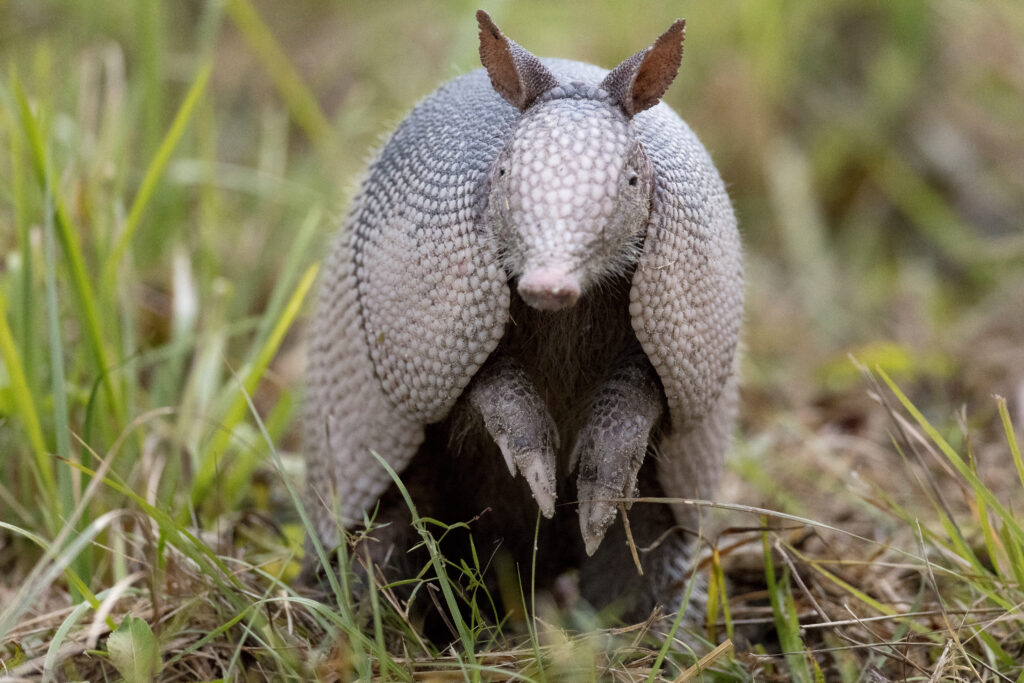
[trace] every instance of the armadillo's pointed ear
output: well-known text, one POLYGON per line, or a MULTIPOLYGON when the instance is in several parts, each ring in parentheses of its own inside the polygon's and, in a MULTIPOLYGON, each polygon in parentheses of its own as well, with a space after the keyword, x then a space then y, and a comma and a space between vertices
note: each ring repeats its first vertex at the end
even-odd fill
POLYGON ((558 85, 558 81, 537 57, 503 35, 485 11, 479 9, 476 14, 479 25, 480 46, 479 50, 482 64, 486 69, 495 90, 505 99, 522 111, 529 107, 536 98, 549 89, 558 85))
POLYGON ((637 113, 655 105, 675 78, 681 61, 685 31, 685 20, 677 19, 668 30, 659 37, 652 46, 635 54, 624 61, 607 75, 601 86, 620 102, 627 116, 631 117, 637 113))

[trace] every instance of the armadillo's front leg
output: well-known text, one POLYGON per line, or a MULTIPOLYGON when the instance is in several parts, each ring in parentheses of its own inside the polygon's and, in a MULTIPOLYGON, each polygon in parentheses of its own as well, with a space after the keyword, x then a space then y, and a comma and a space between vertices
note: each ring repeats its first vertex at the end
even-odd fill
POLYGON ((579 435, 573 453, 572 462, 579 462, 578 489, 580 526, 587 554, 593 555, 616 517, 617 499, 633 497, 636 486, 637 476, 647 450, 651 431, 664 412, 662 392, 656 373, 645 356, 637 354, 616 370, 598 392, 590 415, 579 435))
POLYGON ((469 404, 482 416, 485 427, 501 450, 511 474, 515 476, 517 470, 523 474, 543 515, 548 518, 553 517, 556 492, 556 453, 559 443, 557 428, 545 404, 521 364, 512 358, 504 357, 490 363, 477 373, 468 391, 469 404))

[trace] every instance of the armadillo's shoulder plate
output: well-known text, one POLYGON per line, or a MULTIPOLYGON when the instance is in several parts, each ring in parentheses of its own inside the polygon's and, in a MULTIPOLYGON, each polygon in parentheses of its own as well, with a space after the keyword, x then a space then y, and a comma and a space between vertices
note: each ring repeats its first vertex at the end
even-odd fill
POLYGON ((663 103, 634 117, 639 138, 655 168, 655 186, 650 220, 641 257, 631 286, 630 307, 634 331, 663 383, 674 429, 685 429, 701 420, 715 403, 732 372, 742 318, 743 280, 741 249, 735 218, 723 183, 706 152, 688 126, 663 103))
POLYGON ((306 436, 311 455, 309 463, 309 498, 321 538, 338 539, 338 526, 352 527, 387 488, 391 481, 374 452, 401 473, 422 442, 425 425, 443 418, 504 334, 510 295, 497 255, 480 220, 486 199, 484 183, 488 166, 498 152, 517 113, 493 91, 482 69, 450 82, 424 100, 396 130, 371 165, 324 271, 318 308, 312 327, 307 376, 306 436))
POLYGON ((481 70, 448 83, 421 103, 396 130, 375 161, 364 185, 358 209, 353 215, 351 241, 363 326, 376 375, 388 399, 406 416, 427 424, 444 416, 503 336, 509 303, 507 279, 480 218, 486 198, 486 173, 505 139, 517 112, 495 93, 481 70))

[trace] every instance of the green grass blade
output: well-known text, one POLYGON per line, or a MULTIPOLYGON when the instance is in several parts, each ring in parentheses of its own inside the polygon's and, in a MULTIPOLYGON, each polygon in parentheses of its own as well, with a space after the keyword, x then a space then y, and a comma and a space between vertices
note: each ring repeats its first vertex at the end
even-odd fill
POLYGON ((812 657, 810 659, 811 666, 813 667, 814 677, 815 683, 826 683, 826 679, 823 671, 817 661, 817 660, 812 657))
POLYGON ((21 288, 20 315, 16 326, 18 338, 22 341, 24 373, 28 387, 35 387, 38 380, 38 344, 34 299, 35 295, 33 255, 27 193, 24 141, 16 131, 15 121, 17 114, 11 103, 6 89, 0 88, 0 95, 9 109, 11 132, 8 137, 10 145, 10 167, 11 203, 20 253, 21 288))
POLYGON ((259 321, 249 356, 254 358, 272 331, 274 323, 287 303, 287 297, 308 259, 308 251, 323 218, 323 209, 319 206, 314 206, 306 216, 290 244, 287 256, 275 281, 276 283, 259 321))
POLYGON ((165 112, 164 59, 166 31, 164 14, 165 4, 159 0, 137 0, 134 4, 136 27, 140 34, 138 68, 143 95, 141 105, 142 141, 144 153, 149 154, 155 146, 163 126, 165 112))
POLYGON ((977 493, 991 509, 996 511, 1004 522, 1009 523, 1011 531, 1018 540, 1024 542, 1024 530, 1014 522, 1015 517, 980 480, 963 459, 931 424, 894 382, 882 369, 876 367, 876 371, 882 378, 899 401, 926 433, 934 444, 938 446, 949 462, 977 493))
POLYGON ((0 522, 0 527, 21 533, 30 539, 40 543, 52 560, 47 564, 45 560, 34 567, 33 572, 0 612, 0 643, 20 616, 30 609, 39 592, 49 586, 63 573, 75 589, 81 592, 94 609, 98 608, 99 602, 71 569, 72 562, 108 525, 116 517, 126 513, 122 510, 110 510, 95 519, 79 533, 74 535, 68 544, 58 552, 51 546, 45 544, 36 536, 0 522))
MULTIPOLYGON (((54 190, 52 196, 55 212, 57 235, 70 270, 71 278, 71 289, 79 306, 85 326, 85 341, 97 371, 102 373, 104 392, 118 428, 124 424, 124 409, 112 376, 104 371, 110 368, 95 293, 88 275, 77 231, 73 226, 62 203, 54 190)), ((54 188, 41 132, 19 81, 16 77, 12 79, 14 95, 20 111, 23 129, 28 140, 31 159, 41 188, 54 188)))
MULTIPOLYGON (((992 526, 985 503, 979 500, 976 493, 974 501, 980 527, 982 531, 985 548, 989 563, 998 578, 1005 580, 1012 577, 1007 577, 1006 573, 1008 556, 1003 552, 992 526)), ((990 571, 987 566, 980 566, 976 569, 984 575, 990 571)))
POLYGON ((991 574, 987 566, 980 560, 960 533, 959 528, 943 513, 939 519, 945 533, 945 538, 921 528, 922 535, 939 548, 970 566, 971 578, 967 579, 962 575, 956 575, 962 581, 967 581, 976 589, 982 592, 996 604, 1007 610, 1013 610, 1012 601, 1003 596, 1000 591, 991 580, 991 574), (948 539, 951 543, 946 543, 944 539, 948 539))
MULTIPOLYGON (((75 606, 53 634, 44 660, 43 673, 47 680, 55 680, 60 648, 64 643, 70 631, 74 626, 92 607, 89 603, 83 602, 75 606)), ((104 591, 96 597, 101 598, 110 591, 104 591)))
POLYGON ((709 640, 713 642, 717 641, 717 627, 718 613, 722 600, 721 595, 724 591, 724 587, 719 581, 719 574, 713 569, 717 561, 717 551, 713 550, 712 563, 712 569, 709 574, 709 578, 707 600, 705 608, 705 618, 707 625, 707 636, 709 640))
POLYGON ((212 69, 212 63, 208 63, 199 69, 198 74, 152 160, 147 168, 116 243, 109 256, 103 271, 103 291, 111 291, 114 286, 120 263, 131 244, 144 213, 175 149, 186 129, 197 104, 205 91, 212 69))
POLYGON ((299 75, 250 0, 228 0, 226 9, 232 20, 242 33, 270 76, 294 119, 315 144, 329 139, 331 128, 318 103, 299 75))
POLYGON ((367 581, 367 591, 370 601, 375 648, 380 652, 386 652, 386 647, 381 612, 381 604, 378 585, 375 577, 370 577, 367 581))
MULTIPOLYGON (((36 465, 36 472, 44 500, 56 500, 57 489, 52 460, 50 459, 32 393, 28 385, 19 353, 8 325, 4 293, 0 289, 0 355, 6 368, 15 404, 20 415, 31 446, 36 465)), ((57 516, 53 516, 51 523, 57 516)))
MULTIPOLYGON (((53 207, 51 189, 47 183, 45 199, 44 236, 46 318, 48 323, 54 428, 57 456, 64 462, 72 460, 70 440, 71 431, 65 386, 64 353, 60 322, 60 312, 57 294, 56 248, 54 241, 53 207)), ((58 495, 53 501, 59 505, 60 519, 71 519, 79 492, 75 490, 70 470, 63 466, 57 473, 58 495)), ((92 577, 92 552, 88 546, 72 560, 72 568, 79 576, 92 577)), ((72 600, 77 603, 85 596, 78 591, 72 589, 72 600)), ((88 524, 88 518, 83 518, 74 524, 88 524)))
POLYGON ((734 629, 728 594, 726 590, 727 586, 724 570, 721 563, 721 559, 717 545, 713 548, 712 561, 712 579, 717 585, 723 619, 725 623, 726 635, 729 640, 734 640, 734 629))
POLYGON ((1012 422, 1008 413, 1007 402, 1004 397, 999 396, 997 399, 997 405, 1006 437, 1022 488, 1024 488, 1024 463, 1022 460, 1021 453, 1012 422))
MULTIPOLYGON (((696 584, 696 574, 699 564, 695 562, 679 605, 678 610, 668 632, 664 637, 661 646, 651 667, 646 683, 653 683, 660 672, 663 663, 675 641, 675 635, 681 625, 686 609, 690 602, 693 590, 696 584)), ((695 558, 699 551, 699 547, 695 547, 693 551, 695 558)), ((686 645, 692 656, 696 657, 696 653, 686 645)))
POLYGON ((220 458, 227 448, 234 430, 244 417, 247 410, 246 395, 254 393, 260 380, 299 311, 315 280, 318 266, 311 266, 306 271, 289 300, 268 339, 249 365, 248 369, 241 374, 243 391, 237 394, 204 454, 191 491, 191 499, 194 505, 199 505, 209 494, 217 475, 220 458))
POLYGON ((969 564, 974 571, 983 573, 987 571, 979 558, 963 536, 959 527, 950 517, 940 510, 938 516, 939 521, 950 543, 946 544, 937 536, 932 537, 933 542, 947 550, 969 564))
POLYGON ((776 581, 774 564, 771 553, 771 545, 770 534, 767 527, 767 519, 762 519, 765 529, 762 533, 762 541, 766 582, 779 641, 793 680, 809 683, 812 679, 812 674, 808 666, 806 649, 799 634, 800 627, 793 596, 788 584, 788 571, 784 571, 782 581, 776 581))
MULTIPOLYGON (((541 515, 539 508, 536 517, 531 560, 530 589, 529 613, 526 621, 530 637, 530 641, 537 667, 537 680, 541 683, 547 683, 547 678, 537 627, 536 596, 537 553, 540 546, 539 541, 541 515)), ((523 609, 527 610, 526 597, 522 596, 523 609)), ((522 584, 520 580, 520 590, 522 594, 522 584)))
POLYGON ((1007 531, 1007 525, 1000 526, 999 535, 1006 550, 1011 570, 1013 574, 1013 578, 1019 586, 1024 587, 1024 550, 1012 535, 1007 531))
POLYGON ((411 496, 398 475, 386 460, 374 451, 374 456, 396 485, 410 513, 413 525, 421 536, 422 541, 430 556, 430 561, 435 573, 451 618, 454 623, 463 646, 463 653, 458 657, 461 662, 463 654, 469 661, 469 667, 473 674, 473 680, 479 680, 479 669, 476 658, 474 637, 464 621, 445 569, 445 559, 440 553, 437 543, 425 526, 426 520, 420 517, 411 496))

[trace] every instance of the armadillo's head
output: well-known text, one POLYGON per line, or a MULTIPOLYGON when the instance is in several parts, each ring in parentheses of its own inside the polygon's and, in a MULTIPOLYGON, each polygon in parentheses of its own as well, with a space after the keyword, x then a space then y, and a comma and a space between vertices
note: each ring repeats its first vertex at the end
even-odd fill
POLYGON ((574 304, 584 291, 605 277, 624 273, 635 264, 648 220, 653 182, 653 170, 633 131, 632 123, 606 92, 596 86, 573 85, 556 87, 522 115, 511 137, 491 168, 487 223, 494 228, 506 270, 518 280, 518 292, 526 303, 541 310, 558 310, 574 304))
POLYGON ((599 84, 562 83, 534 56, 502 34, 483 11, 476 14, 480 23, 481 59, 497 92, 522 112, 510 137, 490 169, 487 220, 493 230, 507 272, 516 280, 519 294, 526 303, 541 310, 559 310, 573 305, 588 289, 606 278, 627 272, 636 264, 647 228, 655 173, 636 135, 633 115, 656 104, 677 73, 682 53, 683 22, 678 21, 650 47, 625 60, 599 84))

